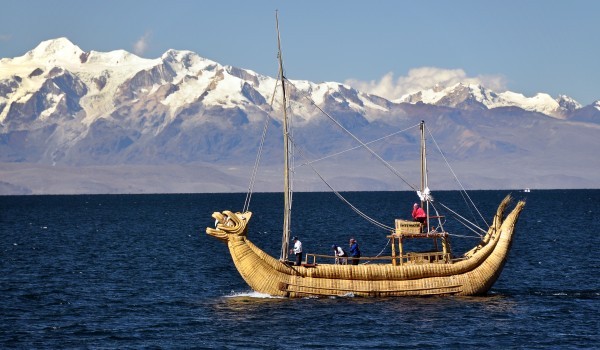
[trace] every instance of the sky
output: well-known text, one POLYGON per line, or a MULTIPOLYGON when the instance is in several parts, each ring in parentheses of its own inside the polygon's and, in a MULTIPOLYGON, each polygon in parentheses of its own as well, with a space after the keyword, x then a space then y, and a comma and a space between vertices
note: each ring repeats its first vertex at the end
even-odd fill
POLYGON ((153 0, 85 0, 2 0, 0 16, 0 59, 21 56, 44 40, 66 37, 83 50, 108 51, 123 49, 146 58, 158 58, 168 49, 189 50, 224 65, 230 65, 273 77, 277 76, 277 51, 275 13, 278 9, 284 62, 287 78, 319 82, 331 81, 346 83, 365 92, 376 94, 393 100, 403 95, 436 85, 447 86, 460 82, 479 83, 498 92, 509 90, 530 97, 538 93, 547 93, 554 97, 563 94, 573 98, 584 106, 600 99, 600 0, 521 0, 483 1, 479 0, 359 1, 307 0, 297 1, 255 0, 222 0, 216 1, 184 0, 157 1, 153 0))

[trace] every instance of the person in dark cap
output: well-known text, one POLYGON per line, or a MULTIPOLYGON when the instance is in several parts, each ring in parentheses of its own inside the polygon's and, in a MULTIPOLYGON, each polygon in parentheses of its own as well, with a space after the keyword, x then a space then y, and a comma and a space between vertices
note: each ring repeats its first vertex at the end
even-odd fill
POLYGON ((347 263, 347 253, 341 247, 334 244, 333 246, 332 244, 332 248, 334 252, 335 260, 335 264, 341 264, 346 265, 347 263))
POLYGON ((294 243, 293 249, 290 250, 290 253, 294 253, 296 257, 295 264, 296 266, 300 266, 302 261, 302 244, 298 237, 295 236, 291 239, 294 243))

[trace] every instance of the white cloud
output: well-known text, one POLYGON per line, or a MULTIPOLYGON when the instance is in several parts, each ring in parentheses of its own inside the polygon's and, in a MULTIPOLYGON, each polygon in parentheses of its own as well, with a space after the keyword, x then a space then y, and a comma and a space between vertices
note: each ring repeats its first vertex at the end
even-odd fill
POLYGON ((145 53, 148 48, 150 40, 151 33, 150 32, 146 32, 143 36, 136 41, 133 46, 133 51, 136 55, 141 56, 145 53))
POLYGON ((474 77, 468 77, 465 71, 461 69, 447 69, 432 67, 413 68, 409 71, 407 76, 401 76, 395 79, 392 72, 387 73, 379 81, 361 81, 353 79, 346 80, 345 83, 360 91, 384 97, 390 100, 394 100, 398 99, 404 95, 426 89, 432 88, 436 85, 443 88, 454 85, 461 82, 463 83, 478 84, 495 91, 500 92, 506 90, 506 82, 504 77, 499 75, 482 75, 474 77))
POLYGON ((11 34, 0 34, 0 42, 7 42, 11 40, 12 36, 11 34))

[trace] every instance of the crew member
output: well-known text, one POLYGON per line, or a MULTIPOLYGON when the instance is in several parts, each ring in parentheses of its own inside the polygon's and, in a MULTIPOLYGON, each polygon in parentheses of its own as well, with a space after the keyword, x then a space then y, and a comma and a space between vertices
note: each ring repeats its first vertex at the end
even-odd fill
POLYGON ((347 254, 343 249, 342 247, 336 245, 332 245, 332 248, 334 252, 335 257, 335 263, 338 264, 346 265, 347 263, 347 254))
POLYGON ((349 242, 350 248, 350 254, 352 258, 352 265, 358 265, 360 260, 361 254, 357 241, 353 238, 351 238, 349 242))
POLYGON ((296 257, 295 264, 296 266, 300 266, 302 261, 302 244, 298 237, 295 236, 291 239, 294 243, 293 249, 290 250, 290 253, 294 253, 296 257))
POLYGON ((418 203, 414 203, 413 207, 412 216, 415 222, 416 221, 417 221, 423 224, 425 224, 426 218, 426 214, 423 209, 422 209, 418 203))

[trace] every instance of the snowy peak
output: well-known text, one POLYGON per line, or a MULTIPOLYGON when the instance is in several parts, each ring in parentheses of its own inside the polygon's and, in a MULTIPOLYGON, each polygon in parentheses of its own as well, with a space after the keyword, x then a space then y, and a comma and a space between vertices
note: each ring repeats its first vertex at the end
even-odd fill
POLYGON ((441 88, 437 86, 433 88, 406 95, 395 102, 403 103, 421 103, 456 108, 483 108, 488 109, 504 107, 517 107, 528 111, 541 113, 547 115, 557 118, 564 119, 566 114, 582 107, 578 102, 568 96, 562 95, 555 99, 549 95, 544 93, 539 93, 531 97, 527 97, 522 94, 509 91, 498 93, 477 84, 469 84, 459 83, 455 85, 445 88, 441 88))
POLYGON ((582 105, 572 98, 565 95, 559 95, 559 96, 556 100, 561 108, 562 108, 570 112, 574 111, 578 109, 582 108, 582 105))
POLYGON ((54 59, 61 59, 61 58, 70 60, 73 57, 78 57, 84 52, 76 45, 66 38, 63 37, 55 39, 43 41, 35 48, 27 53, 26 56, 32 59, 45 59, 51 57, 54 59))
POLYGON ((436 85, 433 88, 406 95, 395 102, 403 103, 420 103, 457 108, 465 107, 490 108, 498 104, 499 97, 498 94, 477 84, 470 84, 458 83, 458 84, 445 88, 436 85))
POLYGON ((105 52, 91 51, 83 54, 79 57, 80 63, 84 64, 93 65, 117 66, 122 65, 136 65, 154 62, 156 62, 156 60, 142 58, 124 50, 113 50, 115 51, 105 52))
POLYGON ((66 38, 65 37, 43 41, 35 48, 22 56, 11 59, 5 58, 0 60, 0 64, 9 66, 14 73, 22 74, 22 71, 34 67, 44 70, 49 70, 55 67, 60 67, 75 72, 92 72, 104 69, 128 71, 130 67, 135 66, 135 69, 142 68, 146 68, 160 61, 160 59, 156 60, 142 58, 124 50, 117 50, 106 52, 91 51, 87 52, 83 50, 66 38))
POLYGON ((539 93, 531 97, 527 97, 522 94, 507 91, 499 94, 500 100, 494 105, 490 106, 490 108, 505 107, 518 107, 528 111, 536 112, 562 119, 566 111, 562 109, 557 101, 549 95, 545 93, 539 93))
POLYGON ((441 96, 435 104, 444 106, 458 108, 462 107, 466 108, 473 107, 487 107, 493 104, 498 97, 495 93, 482 87, 482 86, 474 84, 464 84, 460 83, 445 90, 440 91, 441 96))

